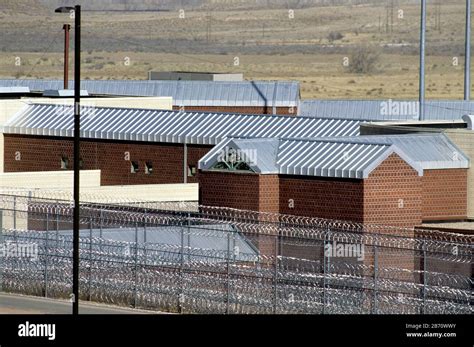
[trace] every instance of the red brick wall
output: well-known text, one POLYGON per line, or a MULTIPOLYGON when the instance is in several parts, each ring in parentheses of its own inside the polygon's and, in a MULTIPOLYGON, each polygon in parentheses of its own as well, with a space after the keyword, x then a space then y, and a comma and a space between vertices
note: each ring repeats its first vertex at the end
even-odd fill
POLYGON ((424 175, 422 180, 423 192, 423 220, 444 220, 455 219, 459 220, 467 218, 467 169, 445 169, 443 170, 424 170, 424 175))
POLYGON ((201 204, 238 208, 322 218, 345 220, 364 223, 411 227, 421 224, 421 213, 422 193, 421 180, 417 172, 396 155, 392 155, 379 165, 366 180, 309 177, 286 175, 265 175, 245 174, 226 172, 200 172, 201 204), (399 202, 403 204, 399 208, 399 202))
POLYGON ((330 179, 311 177, 282 175, 280 178, 280 213, 315 217, 363 222, 363 185, 361 180, 341 179, 330 179), (294 208, 289 205, 293 202, 294 208))
MULTIPOLYGON (((422 223, 422 187, 421 178, 415 170, 396 154, 392 154, 379 165, 364 181, 364 223, 398 227, 402 229, 390 228, 375 231, 379 233, 409 237, 414 237, 414 227, 422 223), (402 228, 410 228, 410 230, 402 228)), ((416 268, 415 252, 409 249, 403 250, 394 248, 378 247, 378 267, 383 268, 398 268, 412 271, 416 268)), ((398 279, 412 281, 416 279, 414 274, 401 272, 396 275, 398 279)), ((373 265, 373 254, 367 253, 364 264, 373 265)))
POLYGON ((364 182, 364 223, 369 224, 379 224, 392 226, 413 227, 422 223, 422 181, 417 172, 396 154, 392 154, 375 169, 364 182))
POLYGON ((259 210, 264 212, 279 213, 279 179, 278 175, 259 175, 259 210))
POLYGON ((200 195, 199 199, 201 205, 210 206, 217 206, 248 210, 258 211, 260 206, 259 202, 260 186, 260 175, 249 173, 242 173, 201 171, 199 174, 199 187, 200 195))
MULTIPOLYGON (((83 170, 101 169, 101 185, 108 185, 183 183, 183 156, 184 152, 183 145, 177 144, 133 142, 83 139, 81 143, 81 156, 84 163, 83 170), (153 163, 153 174, 145 174, 145 164, 148 160, 153 163), (137 173, 131 173, 131 161, 138 161, 139 169, 137 173), (127 151, 130 156, 130 161, 124 159, 127 151)), ((5 172, 36 171, 53 171, 60 170, 60 164, 61 156, 66 156, 69 160, 71 170, 73 161, 73 144, 72 139, 55 137, 43 137, 16 135, 6 135, 4 138, 5 172), (16 151, 21 154, 21 160, 15 160, 16 151)), ((212 146, 204 146, 190 145, 188 149, 188 165, 196 165, 201 156, 208 152, 212 146)), ((188 183, 197 182, 197 178, 188 176, 188 183)))
MULTIPOLYGON (((198 162, 204 155, 208 153, 213 146, 191 145, 187 145, 187 162, 188 166, 192 166, 196 167, 196 175, 198 172, 198 162)), ((192 177, 188 176, 187 178, 187 182, 190 183, 198 183, 198 177, 196 176, 192 177)))
MULTIPOLYGON (((250 173, 236 173, 221 171, 199 171, 200 204, 207 206, 217 206, 256 211, 273 212, 278 213, 278 175, 261 175, 250 173)), ((274 255, 276 250, 275 236, 271 235, 256 235, 253 228, 247 236, 263 255, 274 255)), ((242 229, 243 234, 248 230, 242 229)))
MULTIPOLYGON (((253 114, 273 114, 273 107, 256 106, 256 107, 247 106, 247 107, 216 106, 212 107, 206 106, 187 106, 183 108, 179 106, 173 106, 174 111, 175 110, 195 111, 202 112, 217 112, 230 113, 253 114)), ((296 107, 276 107, 276 114, 285 115, 289 115, 296 116, 298 111, 296 107)))

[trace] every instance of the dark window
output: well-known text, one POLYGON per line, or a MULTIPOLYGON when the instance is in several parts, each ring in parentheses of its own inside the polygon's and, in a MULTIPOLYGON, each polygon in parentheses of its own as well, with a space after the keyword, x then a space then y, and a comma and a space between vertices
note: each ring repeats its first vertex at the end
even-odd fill
POLYGON ((194 165, 189 165, 188 168, 188 177, 194 177, 196 174, 196 166, 194 165))
POLYGON ((229 148, 224 150, 219 156, 218 161, 210 168, 217 170, 240 171, 245 171, 254 172, 250 165, 249 166, 250 161, 244 153, 243 154, 233 148, 229 148))
POLYGON ((139 165, 138 162, 134 161, 131 161, 131 173, 137 173, 139 169, 139 165))
POLYGON ((66 156, 62 156, 61 158, 61 162, 60 167, 62 170, 67 170, 69 166, 69 160, 66 156))
POLYGON ((148 161, 147 161, 145 165, 145 173, 148 174, 152 174, 153 172, 153 166, 152 162, 148 161))

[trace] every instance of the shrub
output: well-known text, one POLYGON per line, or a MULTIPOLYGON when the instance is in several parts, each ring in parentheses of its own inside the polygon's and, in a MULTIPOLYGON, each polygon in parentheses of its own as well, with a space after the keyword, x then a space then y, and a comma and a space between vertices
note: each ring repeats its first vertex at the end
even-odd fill
POLYGON ((380 54, 371 48, 366 47, 362 47, 355 50, 351 55, 349 62, 349 71, 355 73, 369 73, 374 71, 376 67, 380 54))
POLYGON ((333 31, 328 34, 327 38, 330 42, 340 40, 345 36, 339 32, 335 32, 333 31))

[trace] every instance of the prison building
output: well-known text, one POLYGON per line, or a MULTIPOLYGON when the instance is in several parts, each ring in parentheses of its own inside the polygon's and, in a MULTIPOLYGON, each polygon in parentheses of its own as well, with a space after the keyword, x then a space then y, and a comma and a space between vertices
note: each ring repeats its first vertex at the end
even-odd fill
MULTIPOLYGON (((164 183, 196 183, 197 162, 215 145, 229 136, 256 137, 303 137, 354 136, 359 134, 359 121, 352 121, 280 116, 276 115, 249 115, 222 113, 190 112, 138 109, 109 108, 105 107, 89 108, 85 107, 81 114, 81 167, 85 170, 101 170, 101 185, 157 184, 164 183)), ((71 170, 73 161, 73 107, 41 104, 28 104, 4 125, 4 172, 71 170)))
MULTIPOLYGON (((173 109, 184 111, 201 111, 252 114, 279 114, 297 116, 300 97, 300 87, 299 82, 293 81, 190 81, 182 80, 178 81, 162 80, 82 80, 81 89, 86 90, 90 96, 131 97, 173 97, 173 109)), ((51 80, 31 79, 27 80, 3 79, 0 83, 0 87, 28 87, 32 92, 41 93, 50 90, 63 90, 63 80, 51 80)), ((74 87, 74 80, 68 84, 71 91, 74 87)))
POLYGON ((179 71, 148 71, 148 80, 172 80, 176 81, 183 80, 211 81, 223 81, 230 82, 239 81, 244 81, 244 77, 242 73, 230 73, 208 72, 201 72, 179 71))
POLYGON ((420 117, 419 110, 419 102, 416 100, 394 100, 388 99, 382 100, 335 100, 307 99, 301 100, 299 114, 308 117, 325 118, 354 119, 370 121, 417 121, 421 119, 427 121, 443 120, 448 121, 461 120, 464 115, 469 114, 474 114, 474 101, 456 100, 425 100, 424 118, 420 117))
POLYGON ((389 225, 412 228, 420 225, 425 220, 457 220, 466 218, 467 201, 466 196, 468 157, 443 135, 432 135, 389 137, 385 140, 380 138, 328 139, 290 139, 286 138, 248 139, 226 139, 216 146, 199 161, 199 173, 200 205, 223 206, 240 209, 351 221, 367 224, 389 225))
MULTIPOLYGON (((421 122, 412 122, 406 121, 371 123, 361 123, 360 130, 362 134, 371 136, 376 135, 384 136, 396 134, 407 134, 416 135, 421 133, 436 134, 443 134, 467 155, 472 159, 474 156, 474 117, 465 115, 462 120, 450 121, 439 121, 434 120, 421 122)), ((468 206, 468 219, 474 220, 474 170, 471 166, 468 170, 468 184, 467 188, 468 206)), ((465 225, 461 227, 464 229, 465 225)))

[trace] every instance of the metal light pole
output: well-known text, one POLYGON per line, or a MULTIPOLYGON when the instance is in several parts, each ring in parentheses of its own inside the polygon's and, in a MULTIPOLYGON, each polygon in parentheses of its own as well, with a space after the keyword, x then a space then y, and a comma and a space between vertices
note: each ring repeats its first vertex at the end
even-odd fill
POLYGON ((464 100, 469 102, 470 98, 471 87, 470 78, 470 74, 471 52, 470 44, 471 38, 471 0, 466 0, 466 18, 465 41, 465 65, 464 88, 464 100))
POLYGON ((419 83, 419 120, 424 120, 425 118, 425 74, 425 46, 426 24, 426 0, 421 0, 421 16, 420 39, 420 60, 419 83))
POLYGON ((73 222, 73 291, 72 295, 73 309, 72 311, 73 315, 78 315, 79 311, 79 228, 80 206, 79 194, 80 156, 80 53, 81 49, 80 45, 81 7, 79 4, 74 7, 60 7, 55 10, 56 13, 65 13, 74 14, 75 24, 75 50, 74 73, 74 169, 73 192, 74 203, 73 222))
POLYGON ((69 63, 69 38, 70 24, 64 24, 63 28, 65 32, 64 51, 64 84, 63 89, 68 89, 68 83, 69 63))

